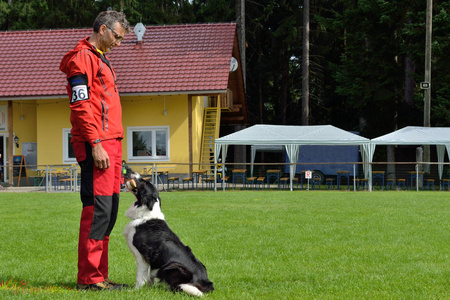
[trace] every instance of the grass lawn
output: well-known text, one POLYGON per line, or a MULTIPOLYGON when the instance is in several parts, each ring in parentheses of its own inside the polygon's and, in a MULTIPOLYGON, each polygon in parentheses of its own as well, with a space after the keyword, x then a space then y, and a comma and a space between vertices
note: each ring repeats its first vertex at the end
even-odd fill
MULTIPOLYGON (((422 299, 450 299, 450 194, 446 192, 381 191, 377 192, 311 191, 220 191, 216 193, 208 191, 161 192, 163 211, 170 226, 205 265, 216 290, 203 298, 210 299, 422 299)), ((118 292, 76 292, 78 222, 81 210, 79 195, 75 193, 0 193, 0 299, 193 299, 185 295, 172 293, 163 286, 150 286, 139 290, 129 289, 118 292)), ((135 281, 135 262, 121 233, 128 221, 124 213, 134 199, 130 193, 122 193, 119 216, 110 241, 110 278, 133 286, 135 281)))

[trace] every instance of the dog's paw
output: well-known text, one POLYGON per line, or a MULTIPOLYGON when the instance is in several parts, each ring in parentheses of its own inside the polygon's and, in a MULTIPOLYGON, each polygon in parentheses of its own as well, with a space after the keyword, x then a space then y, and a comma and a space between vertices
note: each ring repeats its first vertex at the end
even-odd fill
POLYGON ((146 281, 144 280, 140 281, 137 281, 135 287, 135 289, 139 289, 146 285, 146 281))

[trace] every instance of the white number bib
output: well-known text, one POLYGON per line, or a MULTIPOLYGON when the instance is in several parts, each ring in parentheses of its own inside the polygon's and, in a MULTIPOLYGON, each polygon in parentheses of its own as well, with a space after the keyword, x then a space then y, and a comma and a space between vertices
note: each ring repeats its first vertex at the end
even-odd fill
POLYGON ((72 103, 78 101, 89 99, 89 97, 87 85, 78 85, 73 87, 72 88, 72 97, 71 101, 72 103))

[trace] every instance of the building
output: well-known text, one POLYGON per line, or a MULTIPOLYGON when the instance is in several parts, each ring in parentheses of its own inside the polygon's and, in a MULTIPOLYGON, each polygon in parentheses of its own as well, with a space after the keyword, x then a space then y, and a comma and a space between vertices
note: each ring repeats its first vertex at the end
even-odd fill
MULTIPOLYGON (((170 173, 189 174, 194 170, 205 167, 198 164, 208 162, 214 148, 214 139, 220 136, 219 130, 228 127, 228 133, 236 126, 241 128, 247 124, 247 108, 235 23, 156 26, 135 25, 134 32, 127 35, 119 47, 108 54, 118 78, 117 82, 121 95, 124 128, 123 159, 132 164, 151 165, 156 163, 171 168, 170 173)), ((62 167, 76 164, 70 145, 70 108, 65 86, 67 78, 59 69, 61 58, 83 38, 90 35, 92 29, 13 31, 0 32, 1 41, 0 48, 0 136, 1 166, 14 164, 12 155, 24 155, 29 177, 37 168, 47 165, 58 165, 62 167)), ((13 175, 11 170, 2 167, 0 180, 7 180, 13 175)))

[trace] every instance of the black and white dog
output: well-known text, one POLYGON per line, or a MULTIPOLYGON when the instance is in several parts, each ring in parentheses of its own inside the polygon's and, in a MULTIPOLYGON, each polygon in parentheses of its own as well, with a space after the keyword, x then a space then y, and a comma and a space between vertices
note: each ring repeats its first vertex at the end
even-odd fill
POLYGON ((169 227, 161 210, 161 202, 158 191, 151 182, 144 180, 138 173, 134 172, 131 175, 131 180, 127 182, 127 188, 135 195, 136 200, 127 211, 126 216, 133 220, 125 227, 124 235, 130 249, 137 261, 136 288, 140 288, 148 282, 152 284, 160 282, 167 283, 172 291, 183 291, 191 295, 200 297, 206 292, 214 291, 213 283, 208 278, 206 268, 194 255, 189 247, 183 244, 179 238, 169 227))

